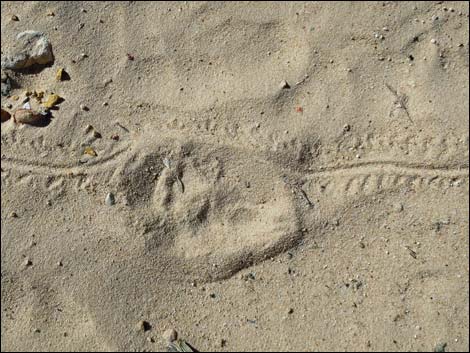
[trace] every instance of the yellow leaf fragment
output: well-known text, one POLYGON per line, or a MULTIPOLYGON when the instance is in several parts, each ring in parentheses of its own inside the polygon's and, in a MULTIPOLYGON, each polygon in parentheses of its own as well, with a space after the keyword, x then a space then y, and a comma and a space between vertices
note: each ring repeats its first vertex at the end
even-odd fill
POLYGON ((92 148, 90 147, 86 147, 84 151, 84 154, 88 154, 88 155, 96 157, 97 155, 96 151, 92 148))
POLYGON ((61 97, 56 94, 50 94, 47 99, 46 102, 43 103, 43 106, 47 108, 51 108, 58 104, 60 102, 61 98, 61 97))
POLYGON ((63 77, 64 69, 62 68, 58 68, 57 72, 56 73, 56 81, 62 81, 63 77))

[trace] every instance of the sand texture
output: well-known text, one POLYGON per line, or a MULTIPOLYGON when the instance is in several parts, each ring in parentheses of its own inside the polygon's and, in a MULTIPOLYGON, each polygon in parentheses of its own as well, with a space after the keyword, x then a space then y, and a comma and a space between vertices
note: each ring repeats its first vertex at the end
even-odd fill
POLYGON ((47 62, 16 70, 2 69, 2 108, 12 114, 29 99, 32 109, 47 113, 44 104, 50 98, 49 116, 26 116, 42 120, 38 124, 20 123, 23 112, 1 123, 1 351, 166 351, 165 330, 172 329, 200 351, 320 351, 324 350, 371 351, 469 351, 469 4, 464 2, 157 2, 6 2, 1 3, 1 62, 18 50, 17 34, 29 30, 44 34, 43 50, 49 40, 53 55, 47 62), (63 98, 55 103, 52 93, 63 98))

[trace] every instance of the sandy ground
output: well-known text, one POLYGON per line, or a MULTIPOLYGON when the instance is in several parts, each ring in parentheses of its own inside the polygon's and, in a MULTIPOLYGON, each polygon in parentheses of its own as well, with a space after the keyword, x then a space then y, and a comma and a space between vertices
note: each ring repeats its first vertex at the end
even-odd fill
POLYGON ((1 126, 1 350, 147 351, 167 349, 162 333, 171 327, 200 351, 272 350, 427 351, 444 346, 447 351, 469 350, 469 69, 469 8, 466 2, 274 3, 5 2, 1 2, 1 49, 6 54, 19 31, 40 30, 51 39, 55 63, 32 73, 8 72, 15 84, 10 97, 2 97, 2 105, 16 109, 25 90, 53 91, 64 98, 49 124, 41 127, 4 122, 1 126), (56 82, 54 75, 60 66, 71 76, 69 81, 56 82), (106 205, 106 194, 114 193, 116 205, 106 205), (144 332, 136 326, 143 319, 152 327, 144 332), (97 152, 95 157, 83 155, 87 146, 97 152))

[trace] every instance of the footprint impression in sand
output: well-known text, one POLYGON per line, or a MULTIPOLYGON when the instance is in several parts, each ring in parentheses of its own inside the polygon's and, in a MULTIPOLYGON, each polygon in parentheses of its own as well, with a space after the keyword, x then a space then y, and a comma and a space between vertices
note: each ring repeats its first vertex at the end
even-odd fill
POLYGON ((124 168, 120 176, 122 186, 126 191, 131 213, 138 214, 139 219, 145 223, 145 251, 147 256, 161 256, 166 253, 179 260, 185 270, 206 280, 226 278, 243 268, 294 246, 300 238, 299 222, 291 191, 286 187, 276 169, 272 164, 231 148, 210 147, 202 144, 187 143, 172 149, 157 146, 152 150, 138 152, 135 162, 124 168))

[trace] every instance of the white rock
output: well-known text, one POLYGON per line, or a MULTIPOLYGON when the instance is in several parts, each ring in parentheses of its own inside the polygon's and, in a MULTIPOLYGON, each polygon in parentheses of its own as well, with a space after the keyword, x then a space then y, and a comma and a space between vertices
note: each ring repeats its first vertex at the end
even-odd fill
POLYGON ((111 206, 115 204, 115 198, 113 194, 112 193, 108 193, 106 196, 105 201, 106 205, 111 206))
POLYGON ((50 42, 44 33, 35 31, 28 30, 20 33, 17 36, 16 41, 10 53, 11 54, 2 55, 1 64, 2 69, 8 69, 17 70, 26 68, 36 64, 41 65, 45 65, 52 62, 54 59, 50 42))
POLYGON ((288 81, 283 80, 280 84, 280 88, 282 89, 286 89, 290 88, 290 85, 286 82, 288 81))

